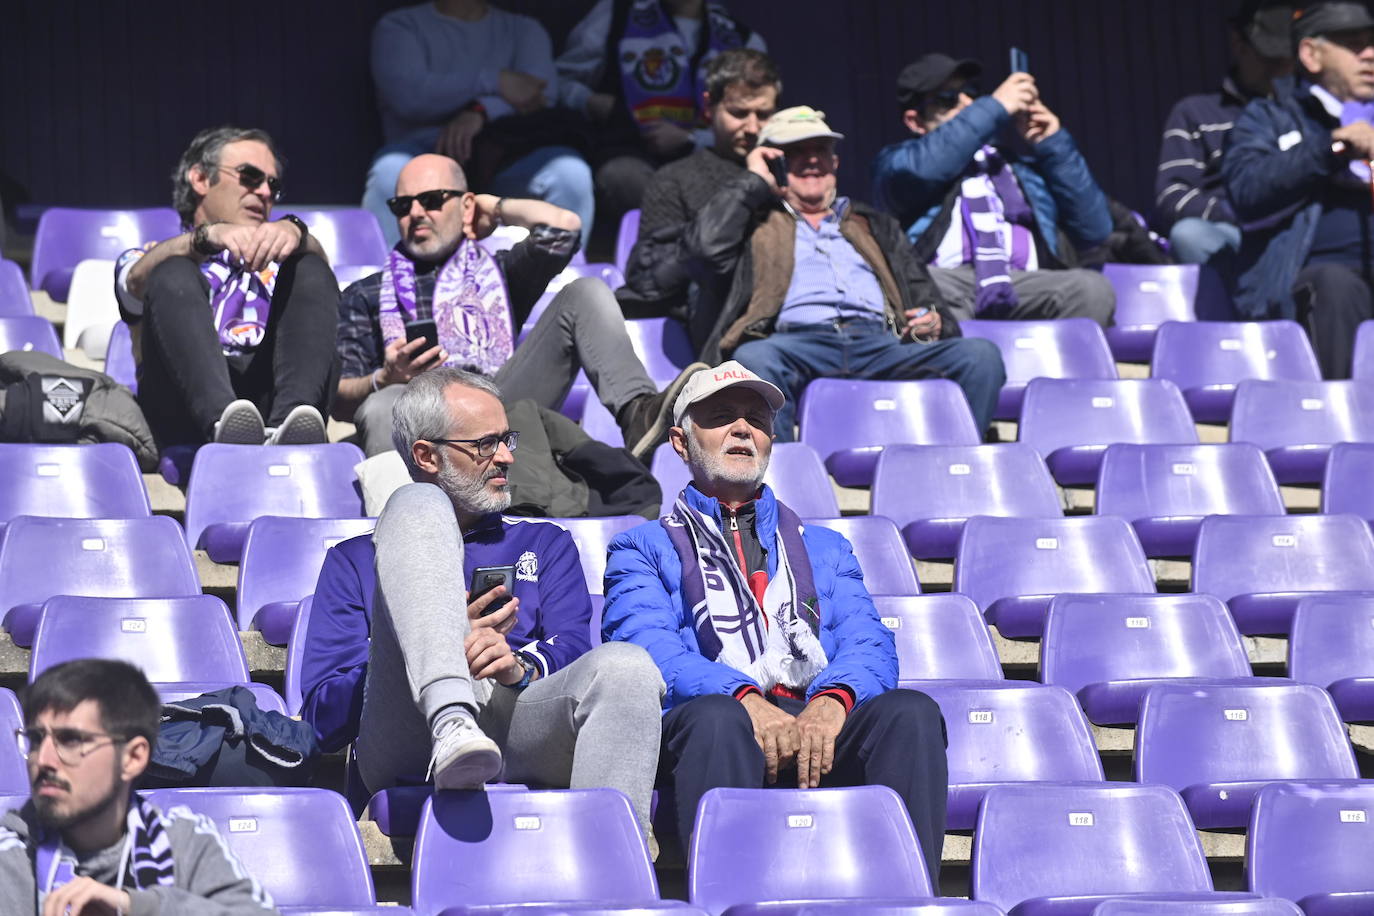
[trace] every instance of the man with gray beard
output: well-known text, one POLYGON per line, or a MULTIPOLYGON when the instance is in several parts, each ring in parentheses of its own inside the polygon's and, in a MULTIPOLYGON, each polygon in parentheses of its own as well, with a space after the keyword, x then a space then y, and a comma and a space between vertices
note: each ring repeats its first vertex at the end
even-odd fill
POLYGON ((666 682, 659 778, 674 785, 680 838, 687 850, 698 803, 705 791, 718 787, 887 785, 903 797, 936 887, 944 832, 947 780, 943 725, 938 707, 927 695, 896 688, 898 669, 893 635, 880 621, 849 543, 839 533, 802 522, 763 482, 771 454, 775 416, 784 403, 783 392, 733 360, 692 374, 674 403, 670 442, 691 470, 692 482, 678 495, 669 515, 621 534, 609 545, 602 637, 648 649, 666 682))
POLYGON ((397 489, 380 515, 375 533, 344 541, 328 552, 314 597, 302 662, 303 715, 327 751, 353 743, 358 770, 369 791, 432 780, 437 789, 473 789, 495 779, 548 786, 616 788, 628 796, 646 834, 658 749, 662 679, 645 650, 625 644, 589 646, 591 604, 576 547, 567 531, 548 521, 502 517, 511 500, 506 479, 518 444, 494 383, 474 373, 440 366, 413 378, 393 407, 394 442, 416 482, 397 489), (509 583, 481 591, 492 575, 509 583))

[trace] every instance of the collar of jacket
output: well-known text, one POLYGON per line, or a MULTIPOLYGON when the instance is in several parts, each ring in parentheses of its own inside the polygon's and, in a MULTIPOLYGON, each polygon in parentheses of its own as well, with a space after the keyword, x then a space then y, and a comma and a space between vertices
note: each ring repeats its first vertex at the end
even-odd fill
MULTIPOLYGON (((757 534, 760 542, 770 554, 777 535, 778 517, 776 498, 770 487, 764 483, 754 501, 757 534)), ((710 516, 721 530, 724 531, 724 517, 721 505, 718 499, 701 493, 693 483, 689 483, 684 490, 685 499, 690 507, 710 516)))

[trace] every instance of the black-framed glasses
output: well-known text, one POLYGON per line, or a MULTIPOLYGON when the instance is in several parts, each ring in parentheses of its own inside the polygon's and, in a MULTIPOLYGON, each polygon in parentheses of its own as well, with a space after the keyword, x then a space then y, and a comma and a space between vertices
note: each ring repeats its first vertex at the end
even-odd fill
POLYGON ((488 458, 493 456, 500 445, 504 444, 509 451, 515 451, 518 445, 519 431, 509 430, 502 433, 490 435, 477 439, 453 439, 439 438, 425 440, 435 444, 462 445, 472 445, 480 458, 488 458))
POLYGON ((248 163, 244 163, 234 167, 224 166, 219 166, 219 170, 235 174, 241 186, 250 191, 255 191, 266 181, 273 202, 279 201, 282 194, 282 184, 280 178, 269 175, 261 169, 248 163))
POLYGON ((46 738, 51 737, 59 760, 66 765, 74 766, 103 744, 103 739, 107 739, 112 743, 117 744, 127 740, 127 736, 90 732, 74 728, 47 729, 39 727, 15 729, 16 741, 21 754, 26 758, 38 752, 46 738))
POLYGON ((924 112, 938 112, 948 110, 958 104, 960 95, 967 95, 971 100, 979 97, 980 91, 976 84, 968 81, 962 85, 927 96, 922 107, 924 112))
POLYGON ((440 210, 448 200, 454 197, 460 197, 468 192, 455 189, 435 189, 412 195, 398 196, 388 199, 386 203, 390 211, 398 218, 406 215, 411 209, 413 202, 418 200, 423 208, 428 211, 440 210))

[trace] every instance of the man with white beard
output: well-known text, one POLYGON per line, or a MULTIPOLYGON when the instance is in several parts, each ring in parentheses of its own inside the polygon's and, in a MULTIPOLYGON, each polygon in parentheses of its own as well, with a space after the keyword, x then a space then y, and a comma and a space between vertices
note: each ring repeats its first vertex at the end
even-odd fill
POLYGON ((945 823, 947 779, 943 721, 936 703, 922 693, 896 688, 898 669, 893 636, 878 617, 849 542, 835 531, 803 523, 763 482, 771 453, 774 417, 784 402, 783 392, 733 360, 700 370, 687 381, 674 404, 670 442, 693 476, 666 517, 623 533, 609 545, 602 638, 644 646, 657 664, 667 686, 658 779, 674 785, 680 837, 687 849, 698 803, 705 791, 718 787, 887 785, 903 797, 934 882, 937 877, 945 823))

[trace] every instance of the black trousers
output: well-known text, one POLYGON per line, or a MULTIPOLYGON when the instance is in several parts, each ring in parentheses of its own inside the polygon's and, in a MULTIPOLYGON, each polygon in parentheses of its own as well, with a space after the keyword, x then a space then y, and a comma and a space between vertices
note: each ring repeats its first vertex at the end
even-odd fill
POLYGON ((1323 377, 1327 379, 1348 379, 1351 375, 1354 340, 1359 323, 1374 318, 1374 292, 1367 277, 1352 267, 1336 263, 1317 263, 1303 268, 1296 280, 1294 293, 1298 306, 1298 320, 1304 325, 1312 342, 1323 377))
POLYGON ((339 294, 336 279, 326 262, 317 255, 307 254, 280 265, 264 340, 252 353, 225 357, 208 305, 209 287, 196 262, 186 257, 170 257, 152 270, 144 296, 138 398, 159 447, 175 444, 198 444, 209 440, 224 408, 235 399, 250 399, 259 409, 269 426, 278 426, 292 408, 302 404, 315 406, 325 416, 337 382, 336 344, 339 294))
MULTIPOLYGON (((948 780, 944 723, 938 705, 924 693, 895 688, 854 708, 836 739, 833 768, 821 781, 821 787, 885 785, 901 796, 913 823, 933 884, 937 888, 945 827, 948 780)), ((708 790, 719 787, 764 788, 765 760, 744 706, 731 696, 714 695, 697 698, 670 710, 664 717, 659 780, 674 787, 680 838, 687 851, 699 800, 708 790)), ((796 787, 795 767, 780 772, 776 788, 796 787)), ((802 704, 783 701, 782 709, 799 713, 802 704)))

